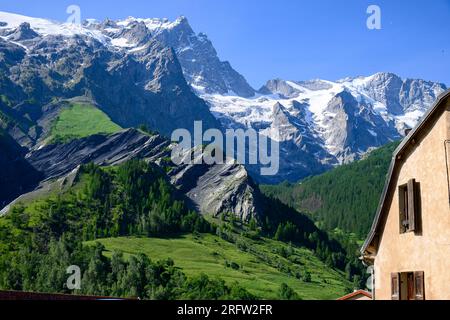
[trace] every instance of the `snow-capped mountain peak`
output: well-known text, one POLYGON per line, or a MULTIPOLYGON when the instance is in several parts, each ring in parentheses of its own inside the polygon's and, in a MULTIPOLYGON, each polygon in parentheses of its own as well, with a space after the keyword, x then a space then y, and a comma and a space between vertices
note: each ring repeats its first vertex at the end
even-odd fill
MULTIPOLYGON (((414 126, 439 94, 446 89, 445 85, 422 80, 403 79, 392 73, 378 73, 367 77, 348 78, 336 81, 331 81, 318 79, 305 81, 292 81, 277 79, 268 81, 254 97, 244 98, 231 95, 211 94, 201 94, 203 98, 208 101, 214 114, 225 126, 238 127, 251 127, 259 129, 273 139, 282 142, 282 158, 295 158, 295 154, 307 150, 315 150, 320 154, 322 165, 324 158, 329 165, 345 163, 356 159, 369 150, 401 137, 406 129, 414 126)), ((286 179, 293 180, 298 177, 290 170, 286 179)), ((303 162, 299 159, 296 164, 299 168, 303 162)))
POLYGON ((152 32, 156 33, 160 32, 164 30, 170 30, 184 24, 189 24, 187 18, 183 16, 179 16, 175 21, 171 21, 166 18, 141 18, 129 17, 124 20, 120 20, 116 22, 118 26, 128 27, 132 24, 136 22, 141 22, 145 24, 148 29, 152 32))
MULTIPOLYGON (((307 176, 321 172, 332 166, 358 159, 366 151, 400 137, 408 127, 413 127, 439 94, 447 88, 443 84, 417 79, 405 79, 388 72, 380 72, 370 76, 350 77, 335 81, 319 79, 298 81, 279 79, 269 80, 259 91, 255 91, 240 73, 234 70, 229 62, 221 61, 212 43, 204 33, 195 33, 185 17, 180 17, 173 21, 167 19, 130 17, 122 20, 107 20, 100 22, 90 18, 80 25, 70 24, 0 12, 0 42, 6 42, 14 53, 8 56, 13 61, 22 54, 43 54, 49 61, 47 66, 52 66, 53 53, 64 55, 62 48, 79 48, 78 41, 89 43, 85 52, 72 52, 76 58, 72 69, 61 66, 62 73, 69 78, 87 66, 85 58, 98 49, 108 52, 111 59, 121 58, 108 66, 108 71, 126 74, 129 70, 136 85, 145 84, 145 89, 158 93, 168 85, 185 86, 190 93, 194 92, 209 104, 209 111, 217 118, 223 128, 255 128, 281 144, 280 173, 268 182, 295 181, 307 176), (159 49, 174 69, 159 64, 160 69, 145 68, 139 69, 144 62, 152 63, 159 55, 159 49)), ((76 79, 67 79, 66 87, 71 88, 82 79, 81 75, 76 79)))
POLYGON ((149 39, 153 37, 166 46, 174 49, 181 64, 187 81, 197 92, 226 94, 231 93, 244 97, 252 97, 256 92, 247 82, 244 77, 234 70, 229 63, 220 60, 211 42, 204 33, 196 34, 190 26, 187 17, 181 16, 173 21, 167 19, 149 18, 138 18, 130 17, 126 19, 116 21, 108 20, 101 22, 91 19, 86 20, 82 25, 64 23, 38 18, 33 18, 5 12, 0 12, 0 36, 7 37, 23 23, 28 23, 33 31, 41 36, 56 35, 71 37, 79 35, 94 39, 116 50, 124 50, 134 53, 143 50, 149 39))
POLYGON ((81 25, 69 23, 62 23, 40 18, 34 18, 16 14, 4 12, 0 12, 0 31, 4 32, 9 30, 13 30, 18 28, 25 23, 30 25, 31 29, 40 35, 44 36, 53 35, 58 35, 70 37, 77 35, 83 35, 94 38, 99 41, 106 42, 107 38, 100 32, 96 30, 92 30, 81 25))

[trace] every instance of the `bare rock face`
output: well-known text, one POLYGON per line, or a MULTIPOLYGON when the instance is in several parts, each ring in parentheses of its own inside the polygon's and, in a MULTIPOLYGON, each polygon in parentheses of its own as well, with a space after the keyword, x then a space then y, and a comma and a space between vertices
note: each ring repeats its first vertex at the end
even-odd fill
POLYGON ((446 89, 445 85, 439 83, 417 79, 403 79, 392 73, 377 73, 365 84, 364 89, 371 98, 386 105, 389 113, 396 115, 401 115, 411 111, 419 110, 423 111, 424 107, 429 106, 437 99, 438 95, 446 89))
POLYGON ((274 80, 270 80, 258 91, 262 94, 277 94, 284 98, 292 98, 298 95, 298 94, 297 90, 296 90, 287 84, 285 80, 279 79, 272 79, 274 80))
POLYGON ((150 32, 147 28, 145 24, 146 23, 136 21, 128 26, 128 28, 124 29, 118 34, 114 35, 115 38, 123 38, 127 39, 129 43, 132 43, 138 45, 143 45, 150 41, 152 37, 151 33, 150 32))
POLYGON ((335 115, 325 120, 324 124, 333 128, 333 131, 326 135, 327 143, 334 148, 337 159, 342 163, 346 163, 354 161, 359 153, 375 145, 382 145, 388 143, 392 138, 396 136, 396 132, 394 128, 388 126, 384 120, 378 115, 372 112, 370 108, 365 104, 356 100, 349 92, 343 91, 334 97, 327 106, 326 111, 335 115))
POLYGON ((206 173, 197 179, 197 185, 187 193, 188 197, 198 204, 201 212, 211 213, 215 216, 222 214, 230 213, 235 215, 242 221, 249 222, 252 217, 260 221, 259 192, 243 166, 238 164, 228 165, 224 164, 211 167, 206 173))
MULTIPOLYGON (((96 135, 63 144, 49 145, 28 154, 26 159, 35 169, 43 173, 45 180, 62 178, 69 174, 81 164, 94 163, 104 166, 116 165, 134 159, 143 159, 159 164, 170 155, 173 145, 166 139, 158 135, 148 135, 134 129, 129 129, 108 136, 102 135, 96 135)), ((243 221, 249 221, 253 218, 260 219, 261 212, 260 203, 260 192, 249 176, 244 166, 234 163, 219 165, 198 164, 174 166, 168 173, 168 177, 174 186, 189 198, 193 206, 198 212, 215 216, 222 214, 233 214, 243 221)))
POLYGON ((284 181, 298 181, 304 177, 323 172, 331 168, 331 164, 337 162, 335 158, 328 153, 318 142, 319 138, 310 125, 307 120, 307 106, 294 100, 285 105, 277 103, 273 106, 271 117, 273 121, 270 126, 269 131, 278 131, 278 136, 276 139, 279 145, 280 153, 279 166, 280 170, 275 176, 259 176, 260 166, 247 166, 252 175, 258 178, 258 182, 269 184, 284 181))
POLYGON ((390 73, 378 73, 367 85, 369 95, 377 101, 384 103, 391 114, 398 115, 403 112, 402 104, 401 106, 399 99, 399 94, 402 88, 403 82, 401 78, 394 74, 390 73))
POLYGON ((168 141, 158 135, 152 136, 145 135, 134 129, 129 129, 108 136, 102 135, 95 135, 82 139, 74 140, 66 144, 56 144, 45 146, 28 154, 27 159, 33 167, 44 174, 46 179, 59 178, 67 174, 82 164, 93 163, 104 166, 115 165, 137 158, 145 158, 154 157, 163 153, 165 148, 169 145, 168 141))
POLYGON ((259 221, 261 211, 260 204, 261 200, 259 190, 253 182, 244 166, 234 163, 212 165, 210 166, 205 164, 197 165, 187 165, 177 168, 170 174, 173 184, 188 196, 192 201, 200 212, 207 214, 211 214, 216 217, 222 214, 233 214, 242 221, 248 222, 253 218, 259 221))
POLYGON ((208 37, 203 33, 195 34, 186 17, 180 17, 172 24, 170 28, 162 28, 154 31, 155 37, 165 45, 174 49, 180 61, 186 78, 189 84, 207 93, 216 93, 227 94, 231 92, 244 97, 250 97, 254 95, 255 91, 247 82, 243 76, 233 69, 229 62, 220 61, 216 51, 208 37))
POLYGON ((31 28, 30 24, 26 22, 24 22, 12 33, 9 35, 8 39, 14 41, 20 41, 33 39, 38 37, 39 35, 32 29, 31 28))

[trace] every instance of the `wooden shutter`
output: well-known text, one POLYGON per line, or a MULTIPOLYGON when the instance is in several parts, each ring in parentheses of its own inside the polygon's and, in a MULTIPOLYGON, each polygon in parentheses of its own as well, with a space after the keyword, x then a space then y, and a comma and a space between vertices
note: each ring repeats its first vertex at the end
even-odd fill
POLYGON ((406 232, 406 228, 404 224, 404 222, 406 219, 406 212, 407 208, 406 201, 405 186, 400 186, 398 190, 399 196, 399 230, 401 234, 406 232))
POLYGON ((392 273, 391 276, 391 296, 392 300, 400 300, 400 278, 400 274, 398 273, 392 273))
POLYGON ((414 272, 414 286, 415 296, 415 300, 425 300, 425 295, 424 276, 424 272, 422 271, 418 271, 420 272, 414 272))
POLYGON ((415 231, 416 229, 416 216, 417 212, 416 189, 416 184, 415 179, 412 179, 408 181, 407 192, 408 190, 408 231, 415 231))

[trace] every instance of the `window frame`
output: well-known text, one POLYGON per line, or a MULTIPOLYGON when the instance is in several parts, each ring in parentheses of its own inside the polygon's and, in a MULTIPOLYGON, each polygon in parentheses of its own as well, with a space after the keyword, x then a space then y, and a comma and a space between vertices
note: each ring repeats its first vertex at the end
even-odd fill
POLYGON ((403 234, 411 232, 418 233, 420 230, 421 213, 420 210, 420 194, 419 183, 415 179, 411 179, 406 183, 398 186, 398 194, 399 222, 399 230, 400 234, 403 234))
POLYGON ((408 204, 408 184, 403 184, 398 187, 399 197, 399 220, 400 234, 403 234, 408 232, 409 231, 408 204))
POLYGON ((401 272, 391 273, 391 300, 425 300, 425 277, 423 271, 415 271, 413 272, 401 272), (407 294, 402 294, 402 291, 407 294))

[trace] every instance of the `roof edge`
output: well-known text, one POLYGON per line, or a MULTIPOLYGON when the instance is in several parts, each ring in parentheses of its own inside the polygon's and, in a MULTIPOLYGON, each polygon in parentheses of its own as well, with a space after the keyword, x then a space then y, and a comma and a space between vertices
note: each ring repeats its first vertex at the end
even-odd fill
POLYGON ((366 297, 372 299, 372 294, 370 292, 363 290, 355 290, 355 291, 337 299, 338 300, 347 300, 354 297, 358 295, 361 295, 366 297))
POLYGON ((445 99, 450 98, 450 89, 448 89, 440 94, 432 106, 427 111, 419 122, 403 140, 394 152, 389 169, 385 184, 383 191, 377 210, 374 220, 368 235, 363 245, 360 250, 360 252, 363 256, 372 241, 379 226, 381 215, 385 202, 386 198, 392 179, 393 173, 397 166, 398 161, 397 159, 399 154, 403 152, 409 144, 413 138, 415 138, 419 132, 423 127, 428 120, 433 116, 435 112, 441 104, 445 99))

